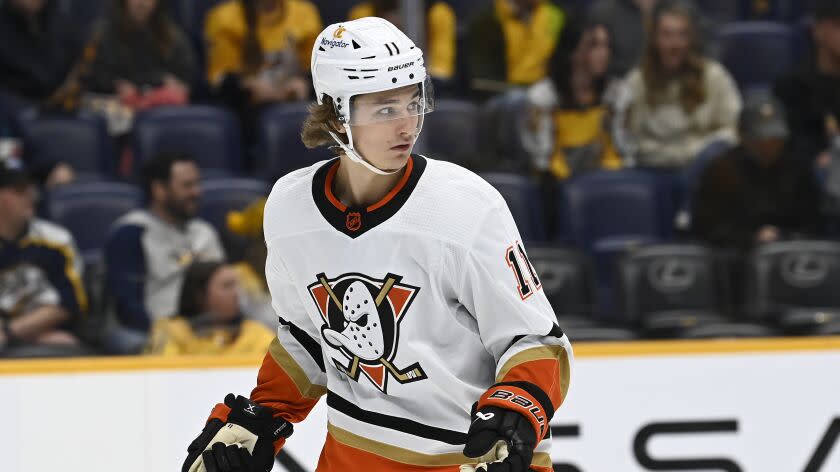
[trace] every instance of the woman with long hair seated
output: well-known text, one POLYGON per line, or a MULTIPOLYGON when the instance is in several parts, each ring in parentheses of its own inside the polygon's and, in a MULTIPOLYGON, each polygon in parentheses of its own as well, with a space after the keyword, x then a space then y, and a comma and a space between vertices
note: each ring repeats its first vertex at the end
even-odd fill
POLYGON ((704 54, 699 28, 697 11, 693 4, 682 0, 667 0, 658 4, 654 11, 649 39, 641 64, 629 73, 626 84, 630 97, 625 122, 629 137, 632 138, 636 164, 642 167, 668 171, 678 170, 692 161, 701 149, 712 140, 723 139, 735 142, 737 135, 737 121, 741 106, 741 99, 735 82, 722 65, 704 54))
POLYGON ((264 354, 275 334, 259 322, 244 318, 241 312, 237 274, 233 266, 219 262, 198 262, 189 267, 185 275, 180 297, 178 315, 156 321, 153 327, 147 352, 151 354, 174 355, 187 355, 264 354))

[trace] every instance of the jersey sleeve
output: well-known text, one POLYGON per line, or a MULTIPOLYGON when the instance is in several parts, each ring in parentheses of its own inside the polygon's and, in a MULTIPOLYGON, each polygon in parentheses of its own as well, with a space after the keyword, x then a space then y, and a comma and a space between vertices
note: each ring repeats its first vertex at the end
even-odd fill
MULTIPOLYGON (((495 383, 479 401, 479 409, 493 394, 499 399, 498 389, 526 397, 533 403, 537 403, 543 412, 534 424, 540 438, 548 422, 564 400, 569 387, 573 357, 571 346, 568 339, 556 323, 556 317, 543 291, 539 277, 529 259, 511 214, 502 198, 498 196, 496 205, 489 210, 465 256, 460 301, 476 318, 482 343, 496 360, 495 383)), ((523 414, 530 414, 527 408, 523 414)))
POLYGON ((276 415, 292 422, 302 421, 326 391, 326 376, 319 334, 307 314, 287 269, 280 257, 276 248, 269 242, 266 269, 266 276, 272 299, 272 305, 279 318, 279 324, 277 336, 270 345, 259 372, 256 388, 252 391, 251 398, 255 401, 273 408, 276 415))

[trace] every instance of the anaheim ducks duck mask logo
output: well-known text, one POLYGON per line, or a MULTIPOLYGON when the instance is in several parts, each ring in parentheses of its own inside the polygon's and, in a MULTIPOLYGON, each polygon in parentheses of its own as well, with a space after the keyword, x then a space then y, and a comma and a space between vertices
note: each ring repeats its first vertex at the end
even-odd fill
POLYGON ((329 281, 324 273, 317 275, 318 281, 307 287, 325 323, 321 329, 323 340, 342 354, 343 359, 332 359, 337 369, 357 381, 361 372, 382 392, 387 393, 387 381, 390 374, 398 383, 410 383, 428 378, 418 362, 401 369, 393 364, 399 342, 399 325, 420 288, 400 283, 402 277, 388 273, 384 279, 379 280, 360 274, 345 274, 329 281))

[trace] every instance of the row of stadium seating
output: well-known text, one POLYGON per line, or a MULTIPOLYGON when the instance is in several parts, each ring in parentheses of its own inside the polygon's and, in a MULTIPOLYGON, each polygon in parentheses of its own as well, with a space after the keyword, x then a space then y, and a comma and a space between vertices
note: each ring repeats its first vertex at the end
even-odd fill
MULTIPOLYGON (((759 335, 771 328, 798 334, 830 329, 833 310, 840 311, 840 293, 833 288, 840 279, 840 243, 795 241, 762 246, 753 256, 748 276, 750 316, 766 325, 745 324, 745 319, 735 326, 731 317, 732 284, 720 258, 710 249, 696 245, 655 244, 668 239, 655 231, 659 220, 645 204, 656 201, 655 195, 639 186, 648 177, 635 171, 597 174, 574 180, 568 191, 575 210, 569 213, 575 236, 567 244, 532 241, 528 251, 546 291, 566 328, 580 330, 579 337, 621 339, 642 334, 646 336, 711 336, 715 329, 731 329, 730 335, 759 335), (620 179, 604 186, 604 179, 614 179, 620 179)), ((60 187, 46 195, 46 214, 50 219, 67 227, 73 234, 88 267, 98 266, 108 229, 119 216, 142 205, 142 193, 132 184, 92 181, 60 187)), ((212 177, 203 182, 204 193, 200 209, 200 215, 223 232, 226 212, 241 208, 269 192, 268 184, 258 179, 212 177)), ((505 194, 522 228, 529 228, 524 211, 533 213, 534 206, 522 196, 509 197, 524 182, 519 175, 494 174, 485 176, 505 194)))
MULTIPOLYGON (((135 169, 147 159, 160 152, 186 152, 194 156, 204 170, 219 175, 252 174, 273 180, 291 171, 330 157, 327 149, 307 150, 300 139, 300 129, 307 112, 307 103, 299 102, 273 106, 264 111, 258 126, 258 142, 252 156, 243 157, 238 122, 232 113, 223 109, 205 105, 157 108, 137 114, 130 140, 135 169), (253 159, 253 169, 248 169, 245 162, 253 159)), ((83 112, 68 116, 41 115, 34 111, 22 114, 18 121, 28 161, 35 167, 51 162, 64 161, 89 178, 115 176, 118 158, 115 144, 108 134, 104 119, 91 113, 83 112)), ((438 113, 431 114, 426 122, 418 151, 462 163, 478 148, 478 108, 471 103, 457 100, 441 100, 437 105, 438 113)))
POLYGON ((638 337, 667 338, 761 337, 781 334, 810 335, 840 334, 840 295, 835 288, 840 279, 840 243, 832 241, 790 241, 769 244, 756 249, 747 261, 745 294, 732 293, 733 286, 725 260, 718 253, 704 246, 687 244, 663 244, 642 246, 627 252, 618 259, 613 270, 618 309, 604 313, 596 300, 596 282, 589 259, 578 250, 556 247, 530 247, 528 254, 540 276, 540 283, 558 315, 559 322, 576 340, 620 340, 638 337), (732 299, 740 295, 745 295, 744 308, 733 306, 732 299))

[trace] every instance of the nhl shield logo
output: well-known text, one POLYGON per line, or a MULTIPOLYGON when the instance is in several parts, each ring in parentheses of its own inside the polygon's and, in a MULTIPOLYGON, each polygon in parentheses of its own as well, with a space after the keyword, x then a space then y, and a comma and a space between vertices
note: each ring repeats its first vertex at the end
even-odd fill
POLYGON ((389 375, 400 383, 410 383, 428 378, 417 361, 402 369, 392 364, 399 345, 399 325, 420 288, 400 283, 402 277, 389 273, 382 279, 375 279, 362 274, 353 273, 341 275, 329 281, 324 273, 317 275, 318 281, 307 287, 324 321, 321 331, 323 339, 328 345, 341 353, 340 359, 332 358, 337 369, 357 381, 361 372, 383 393, 387 393, 387 383, 389 375))
POLYGON ((346 226, 349 231, 357 231, 362 227, 361 218, 361 214, 358 212, 349 212, 346 217, 346 226))

